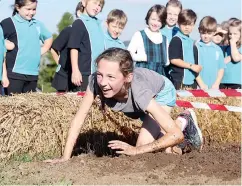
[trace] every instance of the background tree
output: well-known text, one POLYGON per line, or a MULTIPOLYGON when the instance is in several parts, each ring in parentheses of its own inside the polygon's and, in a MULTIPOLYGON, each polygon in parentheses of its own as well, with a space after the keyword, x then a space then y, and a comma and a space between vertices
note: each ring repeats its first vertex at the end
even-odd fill
MULTIPOLYGON (((40 71, 38 83, 38 87, 41 91, 46 92, 53 92, 56 90, 50 86, 53 79, 56 69, 57 65, 52 56, 50 52, 49 52, 41 58, 40 71)), ((56 38, 64 28, 72 24, 74 20, 74 18, 72 14, 68 12, 67 12, 65 13, 64 13, 60 21, 57 25, 57 29, 58 33, 54 33, 53 35, 53 39, 57 39, 56 38)))

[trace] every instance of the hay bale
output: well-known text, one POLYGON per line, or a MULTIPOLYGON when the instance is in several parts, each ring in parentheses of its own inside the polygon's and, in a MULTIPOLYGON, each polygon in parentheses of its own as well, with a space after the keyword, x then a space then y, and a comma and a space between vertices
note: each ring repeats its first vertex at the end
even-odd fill
MULTIPOLYGON (((22 154, 27 154, 32 157, 39 156, 60 156, 63 152, 66 138, 70 123, 74 116, 78 108, 82 98, 74 95, 65 95, 59 96, 51 94, 24 94, 10 97, 0 97, 0 158, 5 159, 22 154)), ((126 117, 121 113, 113 112, 108 108, 104 116, 100 109, 100 104, 98 100, 93 105, 90 112, 87 117, 81 132, 85 137, 82 142, 87 143, 89 140, 100 145, 100 150, 105 146, 102 144, 103 136, 107 142, 109 137, 107 133, 118 134, 114 137, 121 137, 127 141, 135 141, 141 124, 139 120, 133 120, 126 117), (101 138, 95 138, 92 136, 96 133, 102 134, 101 138)), ((198 117, 199 123, 206 137, 212 142, 214 141, 222 143, 229 142, 240 142, 240 114, 236 114, 231 112, 222 112, 214 111, 196 110, 198 117)), ((238 100, 231 99, 215 100, 209 100, 201 98, 201 101, 207 101, 230 104, 238 104, 238 100)), ((174 118, 182 109, 177 107, 173 113, 174 118)))

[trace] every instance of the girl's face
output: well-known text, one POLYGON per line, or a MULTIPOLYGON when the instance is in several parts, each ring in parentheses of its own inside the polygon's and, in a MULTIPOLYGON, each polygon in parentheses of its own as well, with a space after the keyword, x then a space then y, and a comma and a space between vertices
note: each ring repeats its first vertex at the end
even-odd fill
POLYGON ((16 8, 19 14, 23 19, 28 20, 28 21, 32 19, 36 13, 37 3, 38 2, 30 2, 28 1, 25 6, 20 7, 20 9, 17 5, 16 8))
POLYGON ((205 43, 207 44, 211 42, 214 36, 215 32, 209 32, 205 33, 200 33, 201 40, 205 43))
POLYGON ((236 42, 240 41, 241 37, 241 33, 240 32, 239 27, 234 27, 230 26, 229 29, 229 38, 234 40, 236 42))
POLYGON ((175 26, 176 25, 178 20, 178 16, 180 12, 181 11, 179 7, 168 6, 167 9, 167 17, 166 22, 169 27, 175 26))
POLYGON ((84 12, 82 13, 89 15, 90 17, 94 17, 101 12, 102 8, 102 5, 99 0, 82 0, 82 3, 85 8, 84 7, 84 12))
POLYGON ((156 12, 152 12, 149 18, 148 23, 149 29, 153 32, 158 32, 162 26, 162 23, 156 12))
POLYGON ((105 59, 101 59, 98 63, 97 68, 97 82, 105 98, 110 98, 114 97, 118 95, 124 90, 125 84, 131 82, 132 78, 129 78, 132 76, 124 77, 123 75, 119 68, 119 63, 117 62, 110 61, 105 59))
POLYGON ((221 44, 224 38, 224 34, 222 33, 216 33, 213 37, 213 42, 218 45, 221 44))

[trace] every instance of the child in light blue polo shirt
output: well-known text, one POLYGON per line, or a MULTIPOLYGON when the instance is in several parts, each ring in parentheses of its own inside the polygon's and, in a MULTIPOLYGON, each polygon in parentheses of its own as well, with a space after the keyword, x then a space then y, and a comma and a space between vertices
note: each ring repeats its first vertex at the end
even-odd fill
POLYGON ((182 5, 180 1, 178 0, 170 0, 166 5, 167 17, 166 21, 166 25, 165 27, 161 29, 162 34, 168 39, 168 42, 169 44, 173 36, 175 36, 179 30, 179 28, 175 25, 177 25, 178 17, 178 16, 182 10, 182 5))
POLYGON ((107 31, 105 34, 105 49, 111 48, 113 47, 125 49, 125 45, 124 44, 119 38, 127 22, 127 17, 125 13, 121 10, 117 9, 114 9, 108 14, 106 22, 107 30, 107 31))
POLYGON ((198 64, 202 66, 202 69, 197 79, 198 84, 201 89, 219 89, 222 78, 223 78, 225 65, 224 60, 224 58, 222 50, 219 46, 212 42, 212 41, 217 29, 217 22, 215 18, 209 16, 205 16, 201 21, 199 27, 199 31, 201 39, 200 41, 196 42, 196 45, 198 53, 198 64))
POLYGON ((241 20, 236 20, 230 24, 229 29, 230 46, 227 48, 226 53, 226 58, 225 63, 226 61, 226 67, 222 81, 223 84, 221 88, 241 89, 242 82, 241 77, 242 79, 241 72, 242 52, 241 34, 242 28, 242 24, 241 20))
POLYGON ((7 94, 10 95, 14 93, 18 93, 35 92, 36 90, 39 71, 39 67, 41 59, 41 55, 45 54, 50 48, 52 43, 52 35, 40 21, 34 19, 34 15, 36 14, 37 0, 27 0, 23 2, 22 0, 15 0, 15 8, 13 12, 13 16, 3 20, 1 23, 4 35, 4 38, 9 40, 15 44, 15 48, 11 51, 8 51, 6 55, 6 60, 7 76, 10 82, 10 83, 7 89, 7 94), (41 47, 40 40, 43 44, 41 47))

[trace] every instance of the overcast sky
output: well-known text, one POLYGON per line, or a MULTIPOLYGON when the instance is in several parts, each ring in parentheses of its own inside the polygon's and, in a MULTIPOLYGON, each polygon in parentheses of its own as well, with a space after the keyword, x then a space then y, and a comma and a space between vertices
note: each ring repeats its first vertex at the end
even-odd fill
MULTIPOLYGON (((128 18, 128 23, 120 39, 125 40, 130 40, 135 31, 143 29, 146 25, 144 19, 147 12, 149 8, 155 4, 159 4, 164 5, 167 3, 167 0, 106 0, 104 8, 102 12, 98 17, 104 21, 107 15, 111 10, 116 8, 121 9, 127 14, 128 18)), ((241 0, 181 0, 184 8, 192 9, 197 13, 198 17, 197 25, 202 18, 203 17, 209 15, 215 17, 219 23, 232 17, 236 17, 241 19, 241 0)), ((43 22, 46 26, 52 33, 56 32, 56 25, 60 20, 63 14, 67 11, 74 14, 75 8, 79 0, 38 0, 38 6, 37 11, 36 18, 43 22)), ((14 3, 14 0, 0 0, 0 20, 1 20, 12 15, 12 11, 11 5, 14 3)), ((198 38, 197 28, 195 28, 191 36, 195 39, 198 38)))

